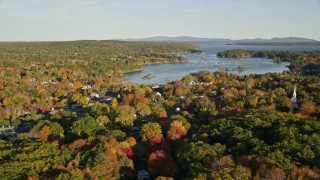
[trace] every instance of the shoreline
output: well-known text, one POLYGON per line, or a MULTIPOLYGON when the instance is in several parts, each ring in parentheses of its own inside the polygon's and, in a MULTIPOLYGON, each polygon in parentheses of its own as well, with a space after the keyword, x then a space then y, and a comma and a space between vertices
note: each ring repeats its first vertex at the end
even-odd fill
MULTIPOLYGON (((140 72, 144 70, 144 66, 147 65, 154 65, 169 64, 184 63, 189 62, 189 59, 188 59, 184 57, 183 56, 183 60, 181 61, 173 61, 157 62, 150 62, 142 64, 141 63, 142 67, 141 68, 130 71, 125 72, 121 72, 121 74, 128 74, 138 72, 140 72)), ((192 52, 180 52, 178 53, 161 53, 164 55, 176 55, 176 57, 182 57, 178 55, 183 54, 192 54, 192 52)))
POLYGON ((144 70, 144 66, 147 65, 154 65, 169 64, 184 63, 189 62, 189 60, 187 59, 184 61, 175 61, 159 62, 153 62, 142 64, 142 68, 141 68, 134 70, 126 72, 121 72, 121 74, 128 74, 138 72, 140 72, 144 70))

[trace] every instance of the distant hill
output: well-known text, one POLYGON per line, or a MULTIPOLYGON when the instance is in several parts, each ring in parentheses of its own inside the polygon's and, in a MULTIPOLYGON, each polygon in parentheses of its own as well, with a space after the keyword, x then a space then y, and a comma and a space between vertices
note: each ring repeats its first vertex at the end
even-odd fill
POLYGON ((157 36, 155 37, 151 37, 139 39, 124 39, 127 41, 145 41, 162 42, 227 42, 231 41, 230 39, 216 38, 205 38, 195 37, 185 36, 173 37, 161 36, 157 36))
POLYGON ((319 41, 311 39, 304 38, 298 37, 287 37, 281 38, 275 37, 277 38, 267 39, 258 38, 254 39, 248 39, 234 40, 231 41, 235 42, 319 42, 319 41))
POLYGON ((272 38, 271 41, 287 42, 319 42, 319 41, 311 39, 304 38, 298 37, 286 37, 284 38, 272 38))
POLYGON ((232 40, 232 43, 229 44, 236 45, 273 45, 275 46, 280 45, 299 46, 320 46, 320 41, 315 40, 311 39, 304 38, 298 37, 285 37, 283 38, 262 39, 260 38, 254 39, 250 39, 236 40, 232 40))
POLYGON ((242 39, 234 40, 222 38, 205 38, 197 37, 183 36, 175 37, 161 36, 157 36, 155 37, 151 37, 139 39, 123 39, 121 40, 128 41, 137 41, 158 42, 220 42, 225 43, 229 45, 307 45, 316 46, 320 45, 320 41, 299 37, 288 37, 280 38, 276 37, 271 39, 255 38, 257 39, 242 39))

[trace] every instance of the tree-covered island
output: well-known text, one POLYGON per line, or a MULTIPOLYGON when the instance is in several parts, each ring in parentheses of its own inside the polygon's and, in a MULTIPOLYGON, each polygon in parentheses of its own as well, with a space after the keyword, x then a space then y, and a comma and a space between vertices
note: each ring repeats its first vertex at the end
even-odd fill
POLYGON ((275 62, 278 63, 286 61, 286 62, 290 62, 290 67, 289 65, 290 70, 300 72, 305 74, 316 75, 320 74, 320 52, 318 51, 257 51, 249 50, 237 49, 235 50, 229 50, 221 52, 220 51, 217 55, 218 57, 227 58, 235 58, 240 59, 253 57, 256 58, 264 58, 271 59, 275 62))

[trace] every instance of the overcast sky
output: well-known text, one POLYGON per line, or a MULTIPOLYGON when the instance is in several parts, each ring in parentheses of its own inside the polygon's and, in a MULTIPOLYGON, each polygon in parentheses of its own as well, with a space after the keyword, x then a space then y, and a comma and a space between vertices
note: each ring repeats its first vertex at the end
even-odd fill
POLYGON ((0 41, 32 41, 61 40, 137 38, 156 36, 188 36, 237 39, 248 38, 297 37, 302 37, 320 40, 320 0, 0 0, 0 41))

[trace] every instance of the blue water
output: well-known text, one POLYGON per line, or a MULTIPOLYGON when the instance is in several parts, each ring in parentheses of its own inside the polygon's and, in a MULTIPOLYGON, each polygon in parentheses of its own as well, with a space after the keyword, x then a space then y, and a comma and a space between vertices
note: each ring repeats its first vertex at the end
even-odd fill
POLYGON ((273 50, 296 51, 320 51, 320 46, 251 46, 233 45, 229 45, 214 43, 199 43, 200 49, 206 52, 205 54, 180 54, 180 56, 186 57, 190 62, 182 63, 165 64, 145 65, 144 70, 139 72, 128 73, 124 75, 125 81, 123 82, 131 82, 139 84, 164 84, 168 82, 180 79, 185 76, 191 73, 202 71, 208 71, 213 72, 220 71, 227 68, 231 71, 227 72, 241 75, 250 74, 262 74, 270 72, 275 73, 282 72, 289 69, 286 67, 291 63, 283 62, 279 64, 273 63, 273 61, 269 59, 257 58, 251 58, 239 60, 226 58, 218 58, 217 53, 222 51, 234 49, 261 50, 273 50), (145 80, 140 78, 148 74, 153 74, 157 77, 145 80), (243 71, 232 70, 238 67, 238 66, 242 66, 247 68, 243 71))

